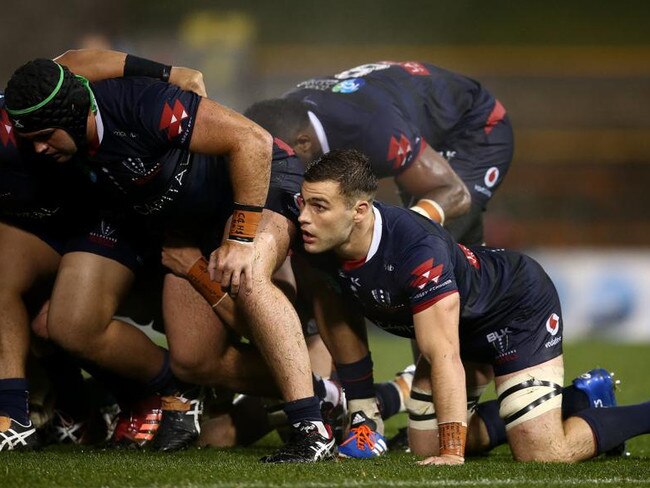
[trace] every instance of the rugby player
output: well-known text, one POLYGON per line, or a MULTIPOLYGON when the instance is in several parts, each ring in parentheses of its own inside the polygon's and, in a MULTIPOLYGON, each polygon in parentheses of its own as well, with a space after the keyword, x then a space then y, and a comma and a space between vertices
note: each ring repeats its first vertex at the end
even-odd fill
POLYGON ((503 105, 478 82, 466 77, 427 63, 409 61, 405 62, 380 62, 362 65, 331 76, 303 81, 281 99, 263 101, 253 105, 245 114, 291 145, 305 163, 333 149, 354 148, 369 156, 374 173, 380 178, 392 177, 400 190, 404 204, 444 225, 457 241, 468 245, 483 244, 483 214, 489 201, 507 173, 513 154, 513 136, 510 122, 503 105))
MULTIPOLYGON (((274 373, 294 435, 286 449, 268 457, 267 461, 313 461, 333 456, 334 440, 321 419, 318 400, 313 394, 308 356, 297 315, 284 295, 271 282, 271 273, 284 261, 292 231, 285 216, 263 208, 268 192, 272 157, 271 136, 257 125, 215 102, 148 79, 109 80, 90 86, 53 61, 35 60, 16 71, 7 88, 7 104, 16 129, 39 150, 64 163, 76 155, 78 163, 99 187, 114 192, 114 206, 122 205, 142 215, 156 228, 183 232, 187 239, 211 257, 211 274, 235 299, 238 307, 251 325, 251 337, 274 373), (220 239, 228 214, 234 215, 225 240, 220 239)), ((70 267, 66 276, 59 272, 47 323, 52 337, 60 330, 65 347, 96 360, 98 340, 110 340, 106 316, 82 317, 95 322, 93 341, 81 342, 72 331, 91 331, 87 324, 62 330, 63 314, 57 298, 105 299, 103 310, 112 314, 129 278, 123 269, 108 270, 105 263, 95 260, 70 267)), ((199 333, 205 323, 215 320, 211 308, 202 302, 187 281, 169 274, 165 278, 163 308, 173 367, 181 376, 184 368, 195 368, 195 353, 178 343, 201 343, 199 333)), ((277 145, 275 170, 286 173, 275 180, 277 190, 269 197, 279 198, 276 193, 292 194, 285 187, 297 187, 285 152, 277 145)), ((166 410, 195 418, 187 398, 177 395, 169 399, 166 410)))
MULTIPOLYGON (((0 273, 3 277, 0 293, 0 303, 3 311, 0 320, 0 450, 31 447, 37 444, 36 431, 29 421, 28 402, 28 388, 25 365, 29 343, 29 315, 35 316, 39 305, 36 301, 45 299, 49 293, 49 281, 55 276, 62 255, 68 252, 90 252, 114 261, 122 266, 133 267, 139 258, 124 247, 115 232, 104 237, 104 231, 115 226, 107 220, 97 219, 92 203, 94 190, 81 192, 80 188, 88 189, 87 180, 69 168, 53 165, 16 137, 13 125, 5 108, 4 94, 0 93, 0 250, 0 273)), ((169 77, 171 81, 185 88, 205 93, 201 72, 186 68, 166 66, 132 57, 126 65, 132 67, 132 71, 169 77)), ((83 64, 99 60, 98 52, 70 51, 60 58, 84 73, 83 64)), ((96 78, 123 75, 126 54, 108 52, 113 56, 117 55, 116 63, 102 63, 103 71, 95 74, 96 78)), ((34 326, 47 336, 44 325, 38 323, 34 326)))
POLYGON ((409 407, 409 441, 412 452, 425 458, 420 464, 462 464, 465 460, 468 424, 477 418, 468 418, 469 392, 476 397, 494 379, 499 400, 499 414, 505 422, 508 441, 516 461, 578 462, 608 451, 632 437, 650 432, 650 402, 631 406, 584 409, 563 420, 561 411, 563 375, 562 336, 563 326, 559 298, 553 284, 539 264, 521 253, 486 247, 460 245, 436 223, 413 212, 374 201, 378 182, 366 157, 353 149, 326 153, 307 169, 302 189, 302 210, 299 218, 306 253, 322 255, 313 261, 330 275, 344 302, 325 290, 316 298, 320 312, 321 333, 338 365, 343 364, 361 379, 351 392, 361 408, 352 414, 352 425, 357 427, 357 435, 339 447, 341 454, 359 457, 360 450, 382 451, 382 438, 375 436, 373 420, 375 402, 371 378, 362 374, 372 370, 364 331, 350 320, 350 310, 361 310, 364 316, 394 335, 416 339, 423 355, 416 370, 409 407), (360 391, 367 392, 365 399, 355 395, 360 391))

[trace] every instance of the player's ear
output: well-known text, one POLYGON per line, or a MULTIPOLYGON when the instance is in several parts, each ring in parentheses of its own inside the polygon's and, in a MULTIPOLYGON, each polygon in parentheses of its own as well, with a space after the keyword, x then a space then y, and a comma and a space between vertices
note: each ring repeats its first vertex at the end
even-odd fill
POLYGON ((358 200, 355 205, 355 214, 354 218, 355 222, 361 222, 372 210, 372 204, 367 200, 358 200))

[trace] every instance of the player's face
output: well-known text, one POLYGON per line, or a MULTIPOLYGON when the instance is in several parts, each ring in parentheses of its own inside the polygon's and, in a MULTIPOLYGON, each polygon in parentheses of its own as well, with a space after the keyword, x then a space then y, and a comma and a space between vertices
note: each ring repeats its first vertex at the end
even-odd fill
POLYGON ((49 128, 43 130, 25 134, 21 134, 21 137, 29 141, 33 144, 35 152, 50 157, 59 163, 67 162, 77 151, 76 145, 72 138, 65 130, 58 128, 49 128))
POLYGON ((339 184, 333 181, 324 181, 320 182, 303 182, 302 188, 301 211, 299 219, 305 250, 310 253, 319 253, 334 249, 347 243, 353 228, 355 211, 353 208, 349 208, 344 198, 339 191, 339 184))

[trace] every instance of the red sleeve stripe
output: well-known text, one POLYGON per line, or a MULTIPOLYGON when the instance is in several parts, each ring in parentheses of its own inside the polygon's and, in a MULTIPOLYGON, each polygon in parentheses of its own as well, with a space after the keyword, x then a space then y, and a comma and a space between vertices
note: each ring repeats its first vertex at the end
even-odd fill
POLYGON ((425 310, 447 296, 458 293, 458 290, 452 290, 436 296, 426 301, 417 304, 412 307, 412 314, 416 314, 425 310))
POLYGON ((497 100, 495 100, 495 105, 486 122, 484 129, 485 133, 488 134, 492 131, 493 127, 505 117, 506 111, 502 104, 497 100))

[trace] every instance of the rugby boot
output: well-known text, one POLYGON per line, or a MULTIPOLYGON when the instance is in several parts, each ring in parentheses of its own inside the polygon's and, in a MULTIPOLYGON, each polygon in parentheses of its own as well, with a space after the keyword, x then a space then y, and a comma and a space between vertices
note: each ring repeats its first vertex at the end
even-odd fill
POLYGON ((309 421, 302 421, 291 426, 291 431, 289 441, 274 453, 259 459, 265 463, 307 463, 333 459, 336 457, 336 446, 335 439, 328 424, 324 424, 327 431, 327 437, 320 434, 317 425, 309 421))
POLYGON ((80 444, 84 443, 84 436, 86 432, 86 421, 77 421, 65 413, 59 410, 55 410, 54 415, 50 422, 44 428, 44 438, 46 444, 80 444))
POLYGON ((131 448, 139 448, 144 447, 151 443, 159 427, 162 415, 161 404, 161 398, 157 395, 153 395, 137 402, 129 408, 119 413, 109 445, 118 449, 131 448))
MULTIPOLYGON (((581 375, 573 380, 573 385, 587 396, 591 408, 605 408, 612 407, 617 405, 615 394, 616 389, 620 383, 620 380, 614 380, 614 372, 609 372, 603 368, 595 368, 581 375)), ((630 455, 626 448, 626 443, 622 444, 607 452, 606 455, 611 456, 621 456, 626 457, 630 455)))
POLYGON ((10 417, 4 416, 0 416, 0 451, 17 450, 28 450, 35 449, 40 447, 40 443, 36 429, 30 420, 25 426, 10 417))
POLYGON ((198 438, 200 434, 200 422, 203 410, 203 401, 199 398, 188 398, 180 394, 161 397, 161 403, 162 415, 160 425, 152 444, 153 449, 161 451, 174 451, 184 449, 193 444, 198 438))
POLYGON ((356 411, 351 416, 351 427, 346 439, 339 445, 339 456, 346 458, 357 458, 362 459, 376 457, 380 456, 386 453, 388 449, 384 436, 377 431, 377 426, 376 422, 367 417, 362 411, 356 411))

